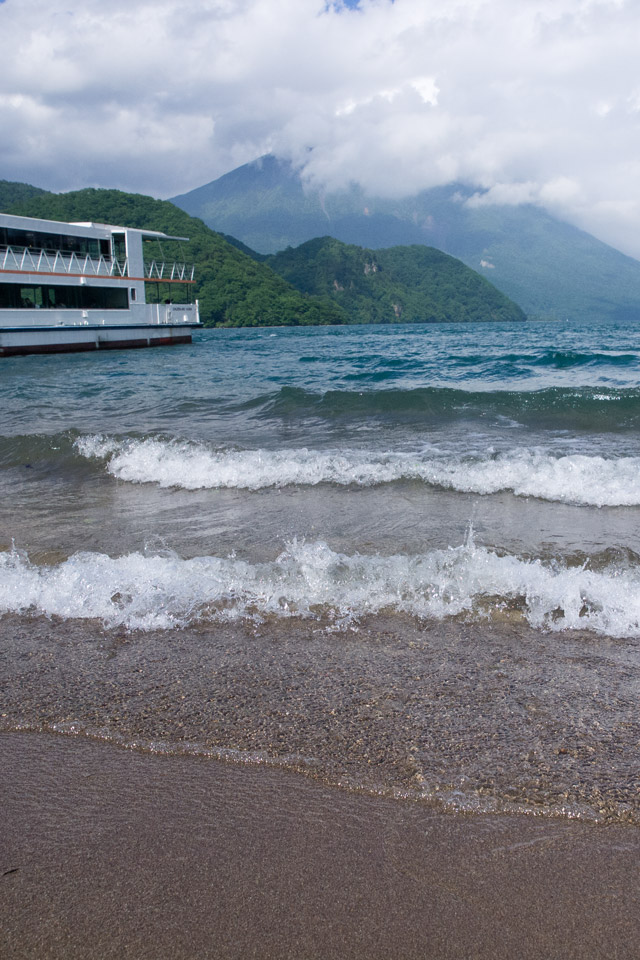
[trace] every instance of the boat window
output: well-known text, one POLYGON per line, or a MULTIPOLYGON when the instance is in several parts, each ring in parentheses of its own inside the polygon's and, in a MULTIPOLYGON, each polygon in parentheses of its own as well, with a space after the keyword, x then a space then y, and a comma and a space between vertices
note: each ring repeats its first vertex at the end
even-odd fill
POLYGON ((56 285, 26 285, 7 283, 0 283, 0 309, 109 309, 128 309, 129 303, 127 288, 115 287, 56 285))
POLYGON ((65 256, 75 255, 79 257, 89 256, 96 259, 102 256, 106 259, 110 259, 110 245, 107 239, 59 234, 8 227, 0 227, 0 249, 10 247, 15 250, 44 251, 50 254, 60 253, 65 256))
POLYGON ((126 260, 127 253, 126 252, 126 237, 124 233, 113 233, 111 238, 112 242, 112 255, 115 260, 122 263, 126 260))
POLYGON ((27 308, 42 308, 42 287, 37 286, 33 286, 24 286, 20 288, 20 306, 27 308))

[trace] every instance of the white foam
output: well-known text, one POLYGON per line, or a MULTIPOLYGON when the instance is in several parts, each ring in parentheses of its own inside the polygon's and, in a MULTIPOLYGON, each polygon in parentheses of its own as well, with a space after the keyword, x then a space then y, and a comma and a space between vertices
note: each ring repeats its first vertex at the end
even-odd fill
POLYGON ((81 455, 107 459, 107 471, 121 480, 194 490, 202 488, 231 488, 257 490, 262 488, 325 483, 366 486, 412 479, 458 491, 485 495, 507 490, 514 494, 579 505, 604 506, 640 506, 640 457, 607 458, 575 454, 558 456, 545 452, 517 450, 498 455, 488 454, 477 456, 434 455, 433 448, 418 453, 392 452, 371 452, 351 449, 320 451, 304 448, 288 450, 213 450, 199 444, 154 439, 121 441, 100 437, 83 437, 75 443, 81 455))
POLYGON ((529 496, 551 501, 594 506, 640 506, 640 458, 634 457, 607 458, 577 454, 562 456, 526 451, 516 451, 495 457, 438 464, 430 469, 430 481, 459 491, 488 494, 506 490, 518 496, 529 496))
POLYGON ((578 628, 618 637, 640 636, 640 570, 611 569, 598 571, 503 556, 475 544, 470 536, 464 545, 414 556, 348 555, 335 553, 324 542, 291 542, 273 562, 253 564, 235 558, 151 556, 135 553, 113 558, 99 553, 77 553, 59 565, 36 567, 15 550, 0 554, 0 613, 35 613, 71 618, 98 618, 108 626, 124 625, 133 629, 165 629, 205 620, 230 620, 249 617, 323 617, 345 624, 369 614, 397 611, 432 620, 463 614, 475 619, 502 615, 506 607, 519 609, 532 626, 552 630, 578 628))
POLYGON ((254 490, 291 485, 314 485, 325 482, 366 486, 393 481, 412 474, 416 461, 414 455, 400 454, 377 455, 354 451, 316 451, 303 448, 288 450, 211 450, 203 446, 187 442, 147 440, 118 443, 101 437, 83 437, 75 443, 78 451, 86 457, 109 458, 107 470, 120 479, 136 483, 152 482, 164 487, 179 487, 193 490, 203 488, 233 488, 254 490))

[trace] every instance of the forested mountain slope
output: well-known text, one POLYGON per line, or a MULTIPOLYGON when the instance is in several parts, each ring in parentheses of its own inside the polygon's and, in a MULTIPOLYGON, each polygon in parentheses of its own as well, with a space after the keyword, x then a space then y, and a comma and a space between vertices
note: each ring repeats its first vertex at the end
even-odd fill
POLYGON ((513 321, 526 319, 521 309, 482 277, 456 259, 430 247, 415 246, 373 250, 346 244, 329 237, 309 241, 267 258, 266 263, 302 292, 331 298, 347 312, 352 321, 373 323, 422 322, 513 321))

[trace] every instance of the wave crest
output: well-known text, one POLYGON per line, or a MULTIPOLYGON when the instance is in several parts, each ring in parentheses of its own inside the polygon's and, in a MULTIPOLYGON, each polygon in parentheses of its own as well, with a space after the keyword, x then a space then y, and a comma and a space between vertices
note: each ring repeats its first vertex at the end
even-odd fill
POLYGON ((168 629, 202 621, 228 621, 240 618, 289 617, 318 618, 345 624, 374 613, 399 612, 430 620, 462 615, 475 619, 519 614, 535 627, 551 630, 582 629, 617 637, 640 636, 640 574, 636 568, 592 570, 502 555, 474 543, 471 535, 462 546, 416 555, 348 555, 336 553, 324 542, 290 542, 275 561, 253 564, 236 558, 155 556, 134 553, 114 558, 98 553, 82 552, 55 566, 34 566, 14 549, 0 555, 0 613, 34 613, 65 618, 100 619, 109 627, 124 625, 132 629, 168 629))
POLYGON ((513 495, 587 506, 640 506, 640 457, 607 458, 577 454, 557 456, 544 452, 521 450, 465 457, 439 454, 431 448, 421 453, 375 452, 347 449, 321 451, 304 448, 285 450, 213 450, 195 443, 152 439, 121 441, 95 436, 79 438, 75 447, 84 457, 106 458, 109 473, 124 481, 195 490, 220 488, 257 490, 265 488, 330 483, 341 485, 371 486, 403 480, 412 480, 465 493, 487 495, 509 490, 513 495))

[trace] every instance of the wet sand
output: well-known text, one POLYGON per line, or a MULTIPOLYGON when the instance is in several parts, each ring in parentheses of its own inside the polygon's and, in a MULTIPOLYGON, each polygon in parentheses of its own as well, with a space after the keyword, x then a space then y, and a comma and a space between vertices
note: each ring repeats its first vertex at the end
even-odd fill
POLYGON ((6 960, 21 958, 272 958, 544 958, 637 958, 640 939, 640 830, 624 824, 606 826, 527 816, 444 814, 417 802, 397 801, 341 791, 286 771, 188 757, 148 755, 81 738, 29 733, 0 734, 0 955, 6 960))
POLYGON ((227 759, 264 759, 332 785, 347 786, 393 797, 427 798, 436 805, 475 812, 569 814, 607 822, 640 822, 640 783, 638 776, 640 649, 637 640, 619 641, 580 634, 546 634, 517 622, 486 624, 422 622, 398 615, 373 617, 351 629, 331 633, 321 622, 298 620, 264 623, 205 624, 177 630, 142 632, 106 629, 92 621, 5 616, 0 625, 0 662, 3 679, 0 731, 83 733, 122 745, 227 759))

